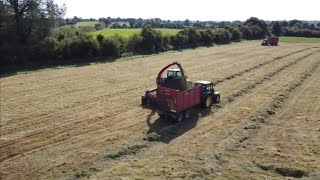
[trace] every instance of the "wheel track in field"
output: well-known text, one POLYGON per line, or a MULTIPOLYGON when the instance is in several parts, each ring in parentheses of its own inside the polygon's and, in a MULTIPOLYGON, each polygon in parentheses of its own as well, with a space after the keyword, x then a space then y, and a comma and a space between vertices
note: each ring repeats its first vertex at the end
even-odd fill
MULTIPOLYGON (((209 167, 214 167, 214 169, 204 168, 200 170, 206 174, 213 174, 217 175, 219 171, 227 161, 227 158, 231 156, 234 151, 245 143, 260 130, 268 119, 270 117, 277 113, 276 111, 283 106, 286 102, 292 95, 297 87, 303 85, 303 82, 313 75, 314 71, 316 71, 320 66, 320 61, 300 75, 297 80, 289 84, 288 88, 280 92, 269 105, 261 110, 255 115, 250 118, 246 121, 238 125, 236 129, 232 133, 229 137, 219 144, 217 149, 212 153, 214 157, 210 157, 209 161, 211 162, 209 167)), ((194 177, 205 178, 200 174, 198 169, 194 175, 194 177)))
MULTIPOLYGON (((249 68, 240 72, 236 73, 235 73, 217 81, 216 85, 217 84, 221 83, 227 80, 230 80, 243 75, 247 72, 249 72, 259 68, 261 68, 266 65, 289 56, 312 49, 312 46, 311 48, 307 48, 292 52, 293 53, 286 54, 282 56, 275 57, 273 60, 269 61, 267 61, 251 68, 249 68)), ((125 93, 127 90, 127 89, 119 92, 118 92, 105 95, 103 98, 110 98, 117 94, 121 93, 125 93)), ((95 97, 97 98, 93 98, 90 102, 83 105, 81 107, 83 106, 87 106, 91 103, 95 103, 98 100, 102 98, 100 97, 95 97)), ((47 112, 46 114, 48 114, 51 116, 57 115, 61 114, 61 111, 58 112, 54 114, 52 114, 47 112)), ((71 109, 76 109, 80 107, 80 106, 75 106, 71 109)), ((131 88, 131 90, 135 90, 139 87, 133 87, 135 88, 131 88)), ((64 111, 70 111, 70 108, 63 108, 67 110, 64 111)), ((90 109, 92 107, 90 106, 86 109, 90 109)), ((42 116, 39 117, 44 118, 46 115, 42 116)), ((69 124, 65 125, 67 126, 71 125, 69 124)), ((10 129, 6 131, 9 131, 10 133, 10 129)), ((314 46, 313 48, 315 48, 314 46)), ((130 88, 129 89, 130 91, 130 88)))
MULTIPOLYGON (((255 66, 239 72, 237 73, 235 73, 231 75, 227 76, 224 78, 217 80, 215 84, 219 84, 227 80, 229 80, 235 78, 239 76, 241 76, 246 73, 257 69, 261 68, 261 67, 274 62, 290 56, 298 53, 306 51, 310 49, 313 49, 311 48, 307 48, 297 51, 281 56, 280 56, 273 58, 273 60, 262 63, 259 64, 255 66)), ((214 80, 213 82, 215 82, 214 80)))
MULTIPOLYGON (((246 94, 250 93, 250 91, 254 89, 265 82, 265 81, 269 81, 270 79, 278 74, 284 70, 294 65, 312 55, 320 51, 320 50, 319 50, 312 52, 305 55, 299 58, 294 61, 282 66, 279 68, 266 75, 250 84, 247 84, 247 85, 236 92, 224 98, 225 100, 226 98, 225 102, 224 99, 220 104, 222 105, 216 105, 212 107, 213 111, 209 114, 211 114, 216 110, 223 108, 228 104, 236 100, 240 97, 245 95, 246 94)), ((168 131, 172 131, 171 128, 175 128, 174 125, 172 127, 170 126, 163 130, 161 130, 165 132, 164 133, 168 130, 168 131)))
MULTIPOLYGON (((218 80, 217 80, 216 84, 218 84, 227 80, 229 80, 242 75, 253 70, 260 68, 263 66, 284 58, 302 52, 303 52, 313 48, 311 47, 309 48, 307 48, 289 53, 281 56, 275 57, 270 61, 267 61, 263 63, 261 63, 251 68, 246 69, 240 72, 235 73, 228 76, 222 79, 218 80)), ((136 90, 139 88, 138 85, 137 87, 129 88, 125 88, 125 90, 119 91, 118 91, 114 93, 107 94, 102 97, 101 96, 95 97, 94 97, 88 102, 86 102, 86 104, 81 106, 77 105, 77 103, 71 106, 72 107, 71 109, 78 109, 79 108, 83 106, 87 106, 91 103, 92 104, 96 102, 98 100, 102 98, 106 98, 108 99, 114 97, 115 95, 125 93, 129 91, 136 90)), ((62 107, 61 111, 54 113, 47 112, 44 114, 57 115, 61 114, 61 112, 65 111, 69 111, 70 109, 70 108, 66 107, 62 107)), ((42 118, 46 117, 48 115, 42 115, 44 116, 39 116, 42 118)), ((215 82, 214 79, 213 82, 215 82)))
MULTIPOLYGON (((35 137, 35 140, 29 142, 38 142, 38 140, 41 140, 41 136, 44 136, 51 140, 49 142, 45 143, 40 143, 36 146, 26 151, 22 151, 24 152, 22 153, 30 151, 60 142, 69 138, 69 137, 76 136, 80 134, 92 132, 92 131, 96 131, 98 129, 91 129, 79 132, 75 133, 77 134, 72 134, 72 136, 65 136, 62 134, 66 134, 71 131, 79 128, 74 124, 81 124, 81 122, 76 122, 74 123, 68 124, 64 127, 73 127, 68 129, 64 129, 61 131, 52 130, 52 133, 48 133, 48 131, 43 131, 37 132, 34 134, 29 135, 21 139, 16 140, 13 142, 6 143, 5 145, 1 146, 1 149, 17 143, 25 141, 27 139, 35 137)), ((294 54, 308 50, 311 48, 306 48, 293 53, 278 57, 273 60, 256 67, 249 70, 242 73, 235 73, 239 75, 237 75, 231 78, 224 78, 227 80, 234 78, 235 78, 255 69, 257 69, 261 67, 277 60, 282 59, 291 55, 292 54, 294 54)), ((239 91, 227 97, 228 100, 229 98, 229 102, 233 102, 234 98, 240 96, 244 94, 249 90, 255 88, 255 87, 256 86, 251 84, 239 91)), ((288 64, 281 68, 275 71, 271 76, 273 76, 280 72, 282 70, 294 64, 312 54, 313 53, 310 53, 306 55, 289 64, 288 64)), ((9 157, 3 157, 3 153, 4 154, 12 150, 10 149, 6 150, 8 151, 1 151, 2 159, 1 157, 0 161, 2 161, 20 154, 23 152, 12 153, 14 154, 7 156, 9 157)), ((105 120, 106 119, 97 120, 93 118, 92 120, 86 121, 86 123, 94 123, 105 120)), ((145 121, 141 121, 141 122, 130 124, 129 127, 131 127, 144 122, 145 121)), ((263 83, 266 79, 267 78, 263 78, 263 81, 256 81, 255 84, 259 84, 263 83)), ((217 109, 218 109, 222 107, 223 106, 219 107, 213 107, 217 109)), ((124 129, 128 127, 123 127, 120 129, 124 129)), ((137 116, 140 116, 139 112, 137 116)), ((123 115, 124 118, 127 115, 123 115)), ((266 76, 270 77, 270 75, 266 76)), ((134 109, 132 110, 136 110, 138 109, 134 109)), ((127 112, 130 113, 132 112, 127 112)), ((112 116, 111 119, 113 118, 112 116)))
MULTIPOLYGON (((227 97, 232 97, 232 100, 227 100, 229 101, 224 102, 223 106, 219 107, 213 107, 217 110, 223 108, 229 103, 231 103, 238 99, 237 98, 242 96, 248 93, 250 93, 250 90, 252 90, 258 86, 256 85, 262 84, 267 81, 268 81, 274 76, 278 74, 285 69, 286 69, 292 66, 312 55, 319 52, 319 50, 310 53, 304 56, 299 58, 296 60, 290 63, 279 68, 273 72, 269 74, 264 76, 264 78, 259 79, 259 80, 252 84, 247 86, 236 93, 233 94, 227 97)), ((111 160, 113 161, 119 159, 123 156, 129 156, 134 155, 138 153, 144 149, 146 149, 150 147, 154 144, 158 144, 155 142, 149 142, 145 141, 147 142, 142 142, 138 143, 138 147, 137 149, 137 144, 126 145, 121 148, 120 149, 110 153, 106 154, 106 158, 111 160), (129 153, 125 153, 128 151, 129 149, 129 153)), ((172 126, 168 127, 163 131, 171 130, 175 128, 175 124, 172 126)), ((308 71, 306 72, 312 73, 312 71, 308 71)), ((318 64, 315 66, 317 67, 320 65, 318 64)), ((294 82, 290 84, 297 84, 294 82)))
MULTIPOLYGON (((40 101, 39 103, 32 105, 35 106, 43 106, 44 101, 43 103, 42 99, 47 97, 49 98, 53 96, 53 95, 57 96, 61 95, 61 92, 65 93, 65 91, 61 91, 61 88, 64 88, 64 86, 59 88, 55 88, 56 84, 50 84, 50 82, 55 81, 57 81, 57 79, 49 79, 48 84, 46 83, 43 85, 39 85, 35 87, 30 87, 31 89, 22 92, 26 93, 34 91, 35 88, 37 88, 41 89, 43 86, 48 87, 49 84, 53 88, 49 88, 42 97, 33 96, 32 98, 33 102, 34 100, 39 101, 37 98, 41 100, 40 101)), ((77 86, 76 92, 77 91, 82 91, 88 89, 103 89, 96 86, 96 84, 91 81, 92 76, 83 76, 85 77, 81 77, 81 79, 86 81, 82 81, 81 86, 77 86)), ((112 92, 114 93, 104 95, 102 98, 107 98, 111 97, 120 93, 126 93, 127 90, 130 91, 138 89, 142 87, 136 86, 131 89, 132 86, 129 86, 129 89, 126 85, 122 88, 118 88, 123 91, 112 92), (126 90, 122 90, 123 89, 127 89, 126 90)), ((254 49, 248 53, 243 53, 238 56, 241 60, 241 57, 250 55, 249 57, 256 55, 255 50, 256 50, 260 49, 256 47, 254 49)), ((66 109, 70 108, 70 104, 68 104, 61 107, 54 108, 60 110, 59 113, 60 113, 66 109)), ((37 114, 37 117, 44 116, 48 114, 53 112, 49 110, 44 113, 37 114)), ((93 102, 100 98, 101 98, 101 96, 96 97, 94 95, 89 102, 93 102)), ((71 104, 71 107, 77 106, 82 103, 76 102, 75 102, 71 104)), ((238 53, 243 51, 243 48, 237 48, 235 53, 239 52, 238 53)), ((72 74, 73 80, 77 81, 78 80, 76 75, 72 74)), ((264 52, 268 53, 267 49, 265 49, 261 52, 264 53, 264 52)), ((92 78, 99 77, 101 75, 97 74, 92 78)), ((34 115, 33 113, 29 113, 28 116, 30 116, 34 115)), ((103 92, 105 91, 100 91, 100 93, 95 93, 98 94, 105 93, 103 92)), ((141 75, 141 77, 147 76, 146 75, 146 74, 141 75)), ((23 117, 20 118, 29 118, 25 116, 23 117)), ((60 77, 57 78, 64 78, 64 76, 60 77)), ((154 59, 158 61, 159 58, 154 59)), ((215 56, 215 53, 211 54, 215 56)), ((217 58, 220 55, 216 55, 217 58)), ((66 87, 69 84, 65 84, 66 87)), ((87 94, 83 94, 84 97, 87 94)), ((83 102, 83 99, 80 101, 83 102)), ((16 120, 19 121, 19 119, 16 120)), ((230 59, 225 59, 228 60, 230 59)))

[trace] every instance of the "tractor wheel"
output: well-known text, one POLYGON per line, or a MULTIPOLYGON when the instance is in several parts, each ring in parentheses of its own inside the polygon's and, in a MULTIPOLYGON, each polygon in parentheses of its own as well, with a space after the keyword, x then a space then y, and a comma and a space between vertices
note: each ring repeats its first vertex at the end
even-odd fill
POLYGON ((148 101, 146 97, 142 97, 141 99, 141 103, 144 107, 145 106, 148 104, 148 101))
POLYGON ((220 94, 217 94, 215 98, 214 99, 213 103, 216 104, 220 103, 220 94))
POLYGON ((178 122, 182 122, 184 119, 184 113, 182 112, 178 113, 177 116, 176 121, 178 122))
POLYGON ((207 95, 203 102, 202 103, 203 108, 207 108, 211 107, 213 103, 212 98, 212 96, 211 95, 207 95))

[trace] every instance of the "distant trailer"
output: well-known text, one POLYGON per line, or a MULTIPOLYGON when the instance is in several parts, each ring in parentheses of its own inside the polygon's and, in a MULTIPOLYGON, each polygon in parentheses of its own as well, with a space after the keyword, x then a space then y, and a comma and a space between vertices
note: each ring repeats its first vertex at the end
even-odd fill
POLYGON ((279 41, 279 38, 277 37, 272 37, 264 39, 262 43, 260 44, 263 46, 270 46, 268 45, 273 46, 277 46, 279 41))

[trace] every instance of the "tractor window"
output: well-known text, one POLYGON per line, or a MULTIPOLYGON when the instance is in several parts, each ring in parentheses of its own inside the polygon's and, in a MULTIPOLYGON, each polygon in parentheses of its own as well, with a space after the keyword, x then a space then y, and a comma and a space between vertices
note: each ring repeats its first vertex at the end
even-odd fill
POLYGON ((181 72, 179 71, 167 71, 167 78, 180 78, 181 76, 181 72))
POLYGON ((168 71, 167 73, 167 77, 170 78, 175 78, 176 77, 176 73, 173 71, 168 71))
POLYGON ((181 72, 179 70, 177 73, 177 77, 181 77, 181 72))

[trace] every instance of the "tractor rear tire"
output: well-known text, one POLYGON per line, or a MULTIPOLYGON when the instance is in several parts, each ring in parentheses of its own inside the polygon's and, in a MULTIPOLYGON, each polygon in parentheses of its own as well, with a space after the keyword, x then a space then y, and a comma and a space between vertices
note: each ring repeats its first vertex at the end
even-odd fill
POLYGON ((203 100, 202 105, 203 108, 211 108, 212 104, 213 104, 212 97, 211 95, 207 95, 205 99, 203 100))

